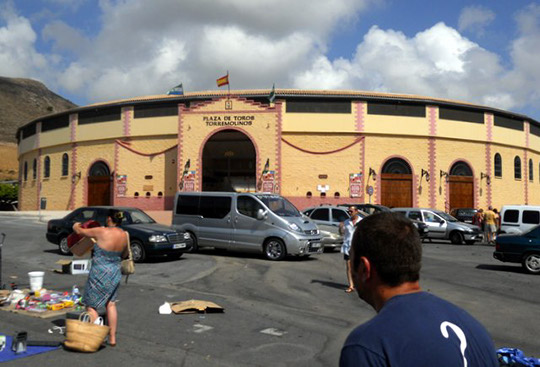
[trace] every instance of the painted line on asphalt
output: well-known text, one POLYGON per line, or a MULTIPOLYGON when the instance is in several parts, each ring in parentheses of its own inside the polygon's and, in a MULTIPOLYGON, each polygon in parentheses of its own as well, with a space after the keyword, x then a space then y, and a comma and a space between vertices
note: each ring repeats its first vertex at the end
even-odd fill
POLYGON ((276 336, 280 337, 287 333, 286 331, 277 329, 278 328, 268 328, 260 331, 260 333, 261 333, 269 335, 276 336))
POLYGON ((195 333, 202 333, 213 329, 213 327, 205 325, 198 324, 194 324, 193 327, 195 333))

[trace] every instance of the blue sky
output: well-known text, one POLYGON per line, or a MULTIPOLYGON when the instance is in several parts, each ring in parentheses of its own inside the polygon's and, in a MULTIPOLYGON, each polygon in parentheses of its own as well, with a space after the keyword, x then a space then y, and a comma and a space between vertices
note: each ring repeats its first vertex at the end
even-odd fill
POLYGON ((215 80, 229 70, 232 89, 270 88, 274 82, 277 88, 344 89, 405 93, 467 101, 520 113, 540 121, 540 5, 539 1, 503 0, 496 1, 344 0, 196 0, 42 0, 24 1, 0 0, 0 76, 32 78, 41 81, 54 91, 80 105, 123 98, 163 93, 182 82, 186 91, 217 89, 215 80))

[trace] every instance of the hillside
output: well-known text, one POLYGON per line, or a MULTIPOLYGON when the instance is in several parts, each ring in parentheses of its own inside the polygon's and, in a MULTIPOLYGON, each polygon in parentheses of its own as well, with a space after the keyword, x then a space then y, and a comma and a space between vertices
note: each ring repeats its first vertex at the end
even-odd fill
POLYGON ((18 178, 17 146, 15 134, 19 127, 38 117, 66 110, 77 106, 71 102, 52 92, 43 84, 37 81, 29 79, 0 77, 0 153, 2 157, 0 160, 0 180, 10 180, 18 178))

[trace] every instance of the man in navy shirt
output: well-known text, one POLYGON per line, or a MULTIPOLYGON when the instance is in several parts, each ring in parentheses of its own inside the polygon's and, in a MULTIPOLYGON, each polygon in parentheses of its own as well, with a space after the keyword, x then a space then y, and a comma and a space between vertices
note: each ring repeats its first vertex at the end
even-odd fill
POLYGON ((352 272, 355 287, 359 297, 372 306, 379 313, 374 318, 353 330, 347 339, 341 351, 340 366, 391 366, 468 367, 487 366, 498 367, 495 349, 491 338, 483 326, 464 310, 431 294, 422 291, 419 282, 419 274, 421 266, 422 248, 418 232, 412 223, 400 213, 382 212, 367 217, 359 223, 354 235, 351 248, 352 272))

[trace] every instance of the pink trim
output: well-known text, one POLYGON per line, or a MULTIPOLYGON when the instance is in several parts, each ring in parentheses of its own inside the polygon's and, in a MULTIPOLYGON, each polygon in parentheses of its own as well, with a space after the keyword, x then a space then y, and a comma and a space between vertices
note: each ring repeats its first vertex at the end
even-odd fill
MULTIPOLYGON (((196 177, 196 181, 195 185, 198 189, 198 191, 202 191, 202 174, 203 156, 203 152, 207 142, 211 137, 220 132, 227 130, 233 130, 238 131, 242 133, 248 137, 254 146, 255 150, 256 158, 256 167, 260 167, 260 155, 258 146, 255 140, 252 135, 242 128, 234 126, 225 126, 216 129, 210 132, 203 140, 199 148, 199 152, 196 177)), ((254 176, 257 177, 257 171, 254 176)))
POLYGON ((524 149, 524 160, 523 169, 524 173, 523 175, 524 189, 524 193, 525 205, 528 205, 529 199, 528 190, 529 192, 529 174, 528 176, 529 170, 528 153, 527 149, 524 149))
POLYGON ((487 113, 485 114, 486 122, 486 127, 487 141, 492 142, 493 140, 493 114, 489 113, 487 113))
MULTIPOLYGON (((365 202, 366 194, 366 181, 365 183, 366 178, 365 171, 366 173, 365 166, 365 158, 366 144, 366 140, 364 136, 361 142, 361 165, 360 169, 362 174, 362 190, 361 201, 362 199, 364 203, 365 202)), ((350 197, 350 192, 349 195, 350 197)))
POLYGON ((41 126, 42 123, 41 122, 37 122, 36 125, 36 138, 34 144, 34 149, 39 149, 40 147, 41 126))
POLYGON ((296 149, 305 153, 317 155, 323 155, 336 153, 347 149, 353 146, 363 139, 363 137, 358 137, 354 142, 342 147, 335 150, 330 151, 320 152, 312 151, 301 148, 289 142, 283 138, 281 138, 282 141, 288 145, 296 149))
POLYGON ((124 107, 122 108, 123 118, 123 133, 126 137, 130 136, 131 115, 134 107, 132 106, 127 106, 129 107, 124 107))
POLYGON ((281 143, 282 139, 283 106, 283 102, 277 102, 275 106, 277 113, 276 135, 276 139, 275 144, 276 144, 277 170, 276 168, 277 176, 277 188, 274 188, 274 192, 280 194, 282 186, 282 148, 281 143))
POLYGON ((155 196, 149 197, 139 196, 141 197, 120 197, 116 198, 114 205, 119 206, 126 206, 135 207, 144 210, 172 210, 174 201, 174 196, 159 197, 155 196))
POLYGON ((437 163, 437 142, 435 138, 431 137, 428 140, 428 155, 429 159, 428 166, 430 178, 429 187, 429 205, 431 208, 435 208, 437 203, 437 198, 436 194, 437 186, 436 167, 437 163))
MULTIPOLYGON (((42 152, 41 147, 38 151, 37 161, 36 168, 37 172, 36 173, 37 195, 37 205, 36 207, 39 211, 40 205, 40 201, 42 184, 41 171, 41 160, 42 152)), ((37 134, 40 134, 41 127, 41 123, 37 123, 39 124, 39 133, 37 134)))
MULTIPOLYGON (((490 206, 492 205, 492 186, 494 181, 493 179, 491 162, 492 160, 492 149, 491 151, 492 146, 491 143, 486 143, 485 146, 486 171, 486 173, 490 178, 491 182, 488 186, 486 181, 486 188, 487 194, 486 192, 487 205, 490 206)), ((478 204, 477 207, 479 206, 478 204)))
POLYGON ((414 167, 411 163, 407 158, 400 155, 393 155, 388 157, 384 160, 380 166, 379 170, 377 173, 377 191, 376 195, 377 199, 376 203, 381 203, 381 181, 380 174, 385 164, 391 159, 396 158, 401 159, 406 162, 411 170, 412 181, 411 194, 412 199, 413 203, 412 202, 412 207, 417 207, 418 203, 419 196, 417 188, 418 182, 418 178, 414 171, 414 167))
POLYGON ((70 131, 70 140, 71 142, 75 142, 76 140, 76 128, 78 124, 78 114, 71 114, 69 115, 70 131))
POLYGON ((429 128, 429 135, 432 136, 436 136, 437 134, 437 114, 438 108, 433 106, 427 106, 428 110, 429 128))
POLYGON ((183 169, 185 162, 183 162, 183 143, 184 139, 183 128, 183 115, 187 110, 184 104, 178 104, 178 139, 177 160, 176 164, 177 168, 177 176, 176 189, 178 190, 182 177, 183 169))
MULTIPOLYGON (((72 143, 71 165, 71 177, 72 175, 72 178, 76 171, 77 165, 77 143, 72 143)), ((74 210, 76 201, 75 199, 76 191, 76 182, 71 181, 71 187, 70 208, 72 210, 74 210)), ((69 160, 69 155, 68 158, 69 160)))
POLYGON ((118 205, 117 202, 117 192, 116 177, 115 177, 117 172, 119 172, 119 141, 115 139, 114 146, 114 173, 112 179, 112 193, 113 191, 112 198, 112 205, 118 205))
POLYGON ((161 151, 150 153, 145 153, 138 151, 133 148, 132 148, 127 144, 116 138, 115 143, 115 144, 119 145, 128 150, 138 155, 149 157, 153 157, 157 155, 163 154, 173 149, 178 147, 178 145, 175 145, 169 148, 167 148, 161 151))
POLYGON ((365 110, 366 102, 362 101, 357 101, 356 103, 355 101, 356 110, 355 121, 355 125, 356 131, 361 132, 363 132, 365 128, 364 116, 365 110))
MULTIPOLYGON (((269 104, 265 104, 258 102, 242 97, 232 96, 231 99, 244 102, 245 103, 257 107, 263 111, 245 110, 235 110, 234 113, 265 113, 269 111, 273 111, 275 107, 270 106, 269 104)), ((190 109, 189 113, 194 113, 198 114, 202 113, 207 114, 223 114, 224 110, 197 111, 204 107, 215 103, 228 98, 227 96, 221 96, 223 97, 214 98, 211 100, 205 101, 192 105, 190 109)), ((276 105, 281 102, 275 102, 276 105)))

